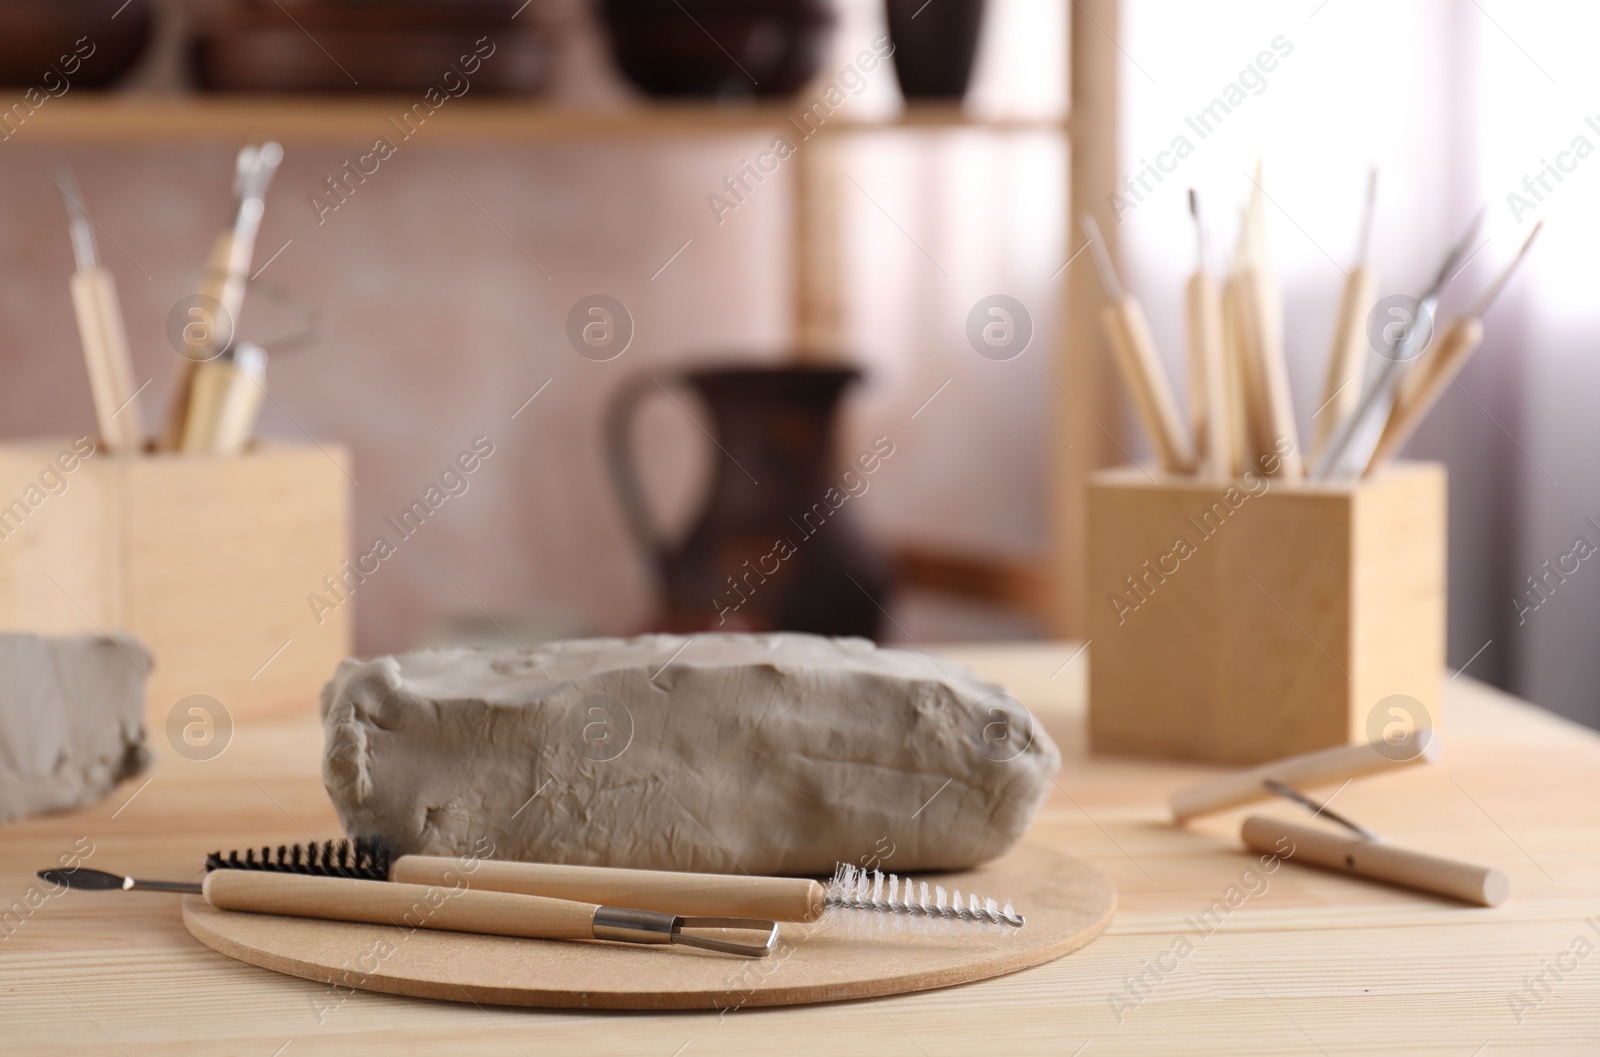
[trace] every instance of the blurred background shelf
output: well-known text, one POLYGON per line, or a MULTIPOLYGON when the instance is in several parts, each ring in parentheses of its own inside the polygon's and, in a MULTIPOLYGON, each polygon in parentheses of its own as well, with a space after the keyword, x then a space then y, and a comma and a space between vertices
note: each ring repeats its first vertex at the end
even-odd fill
MULTIPOLYGON (((804 125, 809 112, 799 103, 761 105, 661 104, 606 108, 572 106, 532 100, 479 100, 452 100, 414 133, 417 144, 564 142, 657 136, 701 137, 773 130, 796 140, 807 134, 835 135, 898 130, 943 131, 977 130, 998 133, 1065 133, 1065 119, 1049 117, 977 117, 956 106, 916 106, 878 119, 835 115, 822 124, 804 125)), ((395 135, 395 126, 417 101, 414 97, 295 96, 291 97, 113 95, 52 100, 14 133, 17 145, 92 145, 219 141, 234 143, 267 136, 288 144, 364 144, 371 138, 395 135)))

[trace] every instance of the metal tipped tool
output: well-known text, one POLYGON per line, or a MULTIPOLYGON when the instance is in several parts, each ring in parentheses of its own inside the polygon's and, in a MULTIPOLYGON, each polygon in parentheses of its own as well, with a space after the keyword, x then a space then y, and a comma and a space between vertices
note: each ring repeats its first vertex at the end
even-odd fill
POLYGON ((1433 320, 1442 291, 1458 273, 1484 217, 1484 210, 1479 210, 1462 236, 1445 256, 1433 280, 1420 297, 1414 315, 1396 340, 1381 355, 1380 365, 1353 412, 1340 423, 1320 456, 1312 474, 1314 481, 1360 477, 1371 462, 1394 404, 1397 390, 1414 360, 1421 354, 1432 335, 1433 320))

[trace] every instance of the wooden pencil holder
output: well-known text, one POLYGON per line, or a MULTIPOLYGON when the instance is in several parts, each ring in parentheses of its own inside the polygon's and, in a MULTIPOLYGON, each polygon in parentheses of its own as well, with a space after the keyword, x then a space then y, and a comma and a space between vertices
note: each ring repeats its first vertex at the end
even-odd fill
POLYGON ((352 600, 313 616, 306 595, 328 595, 323 577, 340 578, 348 552, 350 498, 344 450, 307 444, 258 444, 243 455, 106 454, 93 440, 81 438, 0 443, 0 629, 53 633, 127 631, 146 643, 155 659, 147 687, 147 711, 157 740, 177 702, 191 695, 205 695, 221 703, 233 721, 315 708, 321 687, 350 649, 352 600))
POLYGON ((1407 715, 1414 724, 1438 726, 1445 642, 1446 472, 1438 463, 1396 463, 1357 483, 1307 484, 1251 475, 1234 483, 1149 475, 1139 467, 1103 471, 1092 478, 1088 498, 1089 740, 1093 751, 1246 765, 1385 735, 1407 715), (1415 700, 1423 714, 1402 700, 1379 705, 1398 694, 1415 700))

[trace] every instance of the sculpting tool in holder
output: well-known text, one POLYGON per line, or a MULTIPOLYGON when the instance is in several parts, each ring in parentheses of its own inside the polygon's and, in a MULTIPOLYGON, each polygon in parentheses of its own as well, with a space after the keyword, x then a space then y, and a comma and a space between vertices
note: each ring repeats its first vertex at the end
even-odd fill
POLYGON ((1541 220, 1532 229, 1513 259, 1468 312, 1451 323, 1439 340, 1424 354, 1399 387, 1389 419, 1367 469, 1368 474, 1384 463, 1399 450, 1430 411, 1445 389, 1456 377, 1483 339, 1482 317, 1521 263, 1542 226, 1541 220))
POLYGON ((1164 470, 1173 473, 1187 473, 1193 468, 1194 458, 1192 446, 1181 424, 1171 386, 1155 348, 1154 340, 1139 302, 1124 291, 1117 277, 1096 221, 1086 212, 1080 220, 1108 303, 1102 309, 1102 321, 1130 396, 1164 470))
POLYGON ((1443 289, 1456 274, 1483 217, 1481 210, 1461 238, 1446 255, 1432 283, 1419 299, 1413 317, 1405 321, 1401 334, 1381 351, 1378 370, 1366 388, 1358 405, 1338 426, 1319 456, 1313 477, 1318 480, 1344 479, 1362 476, 1371 461, 1394 404, 1397 390, 1413 360, 1420 356, 1431 334, 1433 318, 1443 289))
POLYGON ((1362 375, 1367 345, 1366 322, 1375 301, 1377 280, 1375 273, 1368 264, 1375 207, 1377 172, 1375 168, 1370 172, 1356 258, 1349 271, 1344 286, 1331 350, 1322 406, 1317 410, 1313 453, 1321 452, 1340 422, 1347 418, 1360 399, 1362 375))

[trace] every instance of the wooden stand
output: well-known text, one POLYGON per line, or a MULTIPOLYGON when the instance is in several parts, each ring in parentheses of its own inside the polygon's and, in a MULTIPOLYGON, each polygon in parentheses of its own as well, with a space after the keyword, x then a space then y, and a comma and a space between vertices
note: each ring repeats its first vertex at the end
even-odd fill
MULTIPOLYGON (((1089 490, 1088 605, 1091 648, 1089 730, 1093 751, 1241 764, 1256 763, 1374 737, 1367 729, 1375 708, 1390 696, 1407 695, 1428 714, 1409 717, 1417 726, 1441 727, 1438 711, 1445 646, 1446 474, 1439 464, 1396 464, 1360 482, 1317 485, 1256 476, 1230 483, 1148 475, 1136 467, 1095 474, 1089 490)), ((1377 736, 1404 718, 1382 709, 1377 736)))
POLYGON ((96 447, 87 458, 77 457, 71 441, 64 439, 0 444, 0 629, 56 633, 126 630, 144 641, 155 658, 146 693, 152 738, 160 745, 171 709, 187 695, 205 694, 221 703, 233 720, 314 708, 320 688, 350 649, 353 599, 315 619, 306 600, 311 591, 328 597, 323 577, 340 577, 349 548, 350 496, 343 449, 300 445, 262 444, 241 456, 111 455, 96 447))

